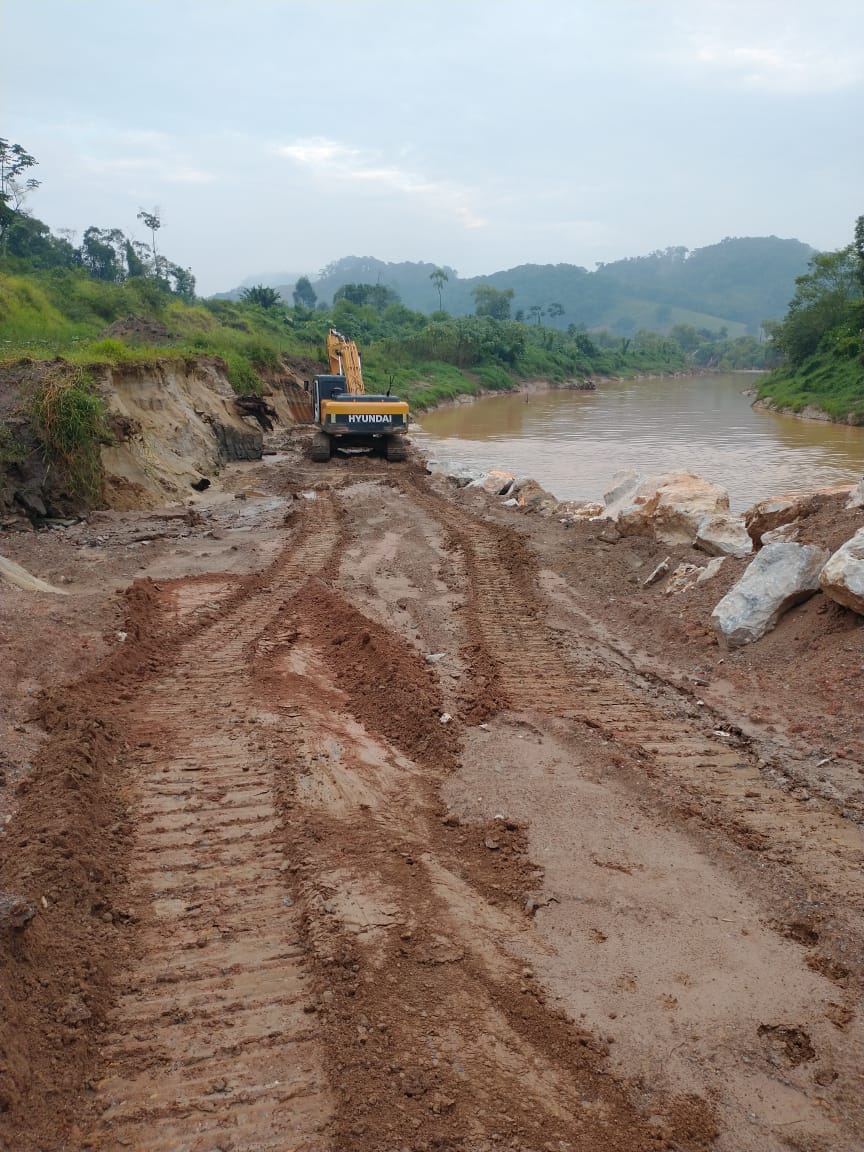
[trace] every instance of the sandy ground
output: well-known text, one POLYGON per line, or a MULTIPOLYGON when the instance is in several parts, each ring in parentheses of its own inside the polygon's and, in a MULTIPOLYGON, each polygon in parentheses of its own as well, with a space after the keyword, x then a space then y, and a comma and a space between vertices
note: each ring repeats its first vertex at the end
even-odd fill
MULTIPOLYGON (((721 1152, 846 1152, 864 1145, 862 834, 861 620, 818 597, 791 613, 765 641, 735 654, 718 649, 707 614, 744 565, 730 560, 716 579, 675 597, 640 580, 668 551, 647 540, 606 540, 597 525, 565 526, 500 511, 422 468, 362 459, 307 464, 301 432, 282 454, 227 472, 229 491, 165 513, 102 513, 68 530, 4 536, 2 553, 68 594, 51 596, 0 585, 0 758, 0 1146, 18 1150, 278 1151, 717 1149, 721 1152)), ((861 524, 836 508, 807 525, 808 540, 839 543, 861 524)), ((706 562, 683 548, 677 559, 706 562)))

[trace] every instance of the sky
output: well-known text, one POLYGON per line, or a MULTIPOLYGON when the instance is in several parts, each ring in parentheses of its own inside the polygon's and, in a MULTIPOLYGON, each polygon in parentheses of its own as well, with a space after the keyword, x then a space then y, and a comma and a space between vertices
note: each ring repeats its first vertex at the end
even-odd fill
POLYGON ((0 136, 24 146, 40 163, 29 209, 54 228, 112 227, 147 241, 138 209, 161 209, 160 249, 174 262, 193 268, 202 295, 279 272, 311 274, 346 255, 435 262, 468 277, 526 263, 575 263, 585 267, 678 244, 693 249, 733 236, 793 236, 825 251, 846 245, 864 205, 864 2, 858 0, 411 0, 0 0, 0 136))

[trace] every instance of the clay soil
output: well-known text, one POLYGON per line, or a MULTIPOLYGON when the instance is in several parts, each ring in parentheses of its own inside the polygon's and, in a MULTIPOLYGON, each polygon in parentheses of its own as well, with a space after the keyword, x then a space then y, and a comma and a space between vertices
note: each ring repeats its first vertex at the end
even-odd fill
MULTIPOLYGON (((717 646, 707 616, 744 564, 729 560, 715 579, 679 595, 641 581, 668 552, 656 543, 509 513, 426 472, 419 459, 401 465, 361 458, 311 465, 301 431, 275 457, 228 470, 229 494, 204 494, 192 509, 99 514, 74 528, 3 536, 2 553, 68 594, 58 597, 0 585, 0 1147, 20 1152, 90 1149, 159 1152, 350 1152, 679 1150, 845 1152, 864 1145, 862 738, 860 691, 864 635, 859 619, 816 596, 755 647, 728 653, 717 646)), ((840 543, 861 523, 837 506, 805 525, 806 540, 840 543)), ((675 561, 706 562, 683 548, 675 561)))

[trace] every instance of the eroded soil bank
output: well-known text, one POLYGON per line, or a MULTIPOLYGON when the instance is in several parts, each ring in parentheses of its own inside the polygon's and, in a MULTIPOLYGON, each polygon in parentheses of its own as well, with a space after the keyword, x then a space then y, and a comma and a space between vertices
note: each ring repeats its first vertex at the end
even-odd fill
MULTIPOLYGON (((745 562, 730 561, 711 584, 671 597, 633 580, 670 550, 647 539, 603 540, 601 526, 517 517, 410 464, 353 459, 310 465, 298 430, 278 456, 228 469, 239 499, 199 502, 193 513, 101 513, 70 529, 4 538, 5 554, 69 595, 0 588, 3 781, 0 859, 0 1144, 13 1149, 304 1150, 678 1149, 847 1151, 862 1142, 862 734, 858 699, 864 632, 854 614, 810 600, 756 646, 729 654, 718 649, 706 617, 745 562)), ((807 530, 830 538, 853 532, 852 513, 828 509, 807 530)))

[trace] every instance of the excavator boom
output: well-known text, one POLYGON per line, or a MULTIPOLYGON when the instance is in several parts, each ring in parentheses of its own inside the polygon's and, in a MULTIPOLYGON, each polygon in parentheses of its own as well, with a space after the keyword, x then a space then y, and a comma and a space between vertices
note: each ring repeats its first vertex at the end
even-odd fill
POLYGON ((365 388, 363 382, 360 355, 356 343, 343 335, 336 330, 331 328, 328 333, 327 342, 327 348, 331 374, 345 376, 346 390, 351 395, 365 395, 365 388))

